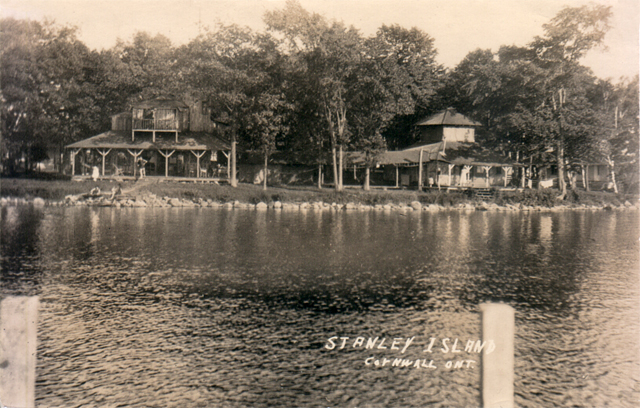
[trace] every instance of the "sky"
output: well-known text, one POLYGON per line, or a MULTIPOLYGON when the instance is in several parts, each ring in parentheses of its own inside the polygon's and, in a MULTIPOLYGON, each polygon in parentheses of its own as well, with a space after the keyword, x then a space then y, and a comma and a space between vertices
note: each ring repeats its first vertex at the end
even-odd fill
MULTIPOLYGON (((605 39, 606 49, 594 49, 582 61, 600 78, 609 78, 616 82, 623 76, 630 77, 638 73, 640 62, 638 50, 640 4, 638 0, 423 0, 300 0, 301 5, 307 10, 358 28, 366 36, 373 35, 382 24, 398 24, 406 28, 417 27, 434 38, 438 54, 437 61, 448 68, 453 68, 470 52, 479 48, 497 51, 501 45, 526 45, 537 35, 543 35, 542 25, 552 18, 565 6, 578 6, 593 3, 611 6, 613 11, 612 26, 605 39)), ((0 0, 0 12, 3 17, 38 20, 51 19, 60 24, 70 24, 79 27, 79 38, 91 49, 106 49, 115 45, 117 39, 130 40, 136 31, 146 31, 152 34, 160 33, 166 36, 176 45, 184 44, 196 36, 203 27, 212 27, 219 22, 226 24, 236 23, 262 32, 266 28, 262 20, 265 11, 284 8, 285 0, 14 0, 0 0)))

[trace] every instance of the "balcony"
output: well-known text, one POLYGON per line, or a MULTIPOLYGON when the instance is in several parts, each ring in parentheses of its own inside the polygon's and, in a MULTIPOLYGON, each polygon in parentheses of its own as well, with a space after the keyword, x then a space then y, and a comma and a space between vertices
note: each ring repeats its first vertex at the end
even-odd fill
POLYGON ((138 119, 134 118, 132 124, 132 130, 169 131, 177 131, 179 130, 177 118, 163 119, 138 119))

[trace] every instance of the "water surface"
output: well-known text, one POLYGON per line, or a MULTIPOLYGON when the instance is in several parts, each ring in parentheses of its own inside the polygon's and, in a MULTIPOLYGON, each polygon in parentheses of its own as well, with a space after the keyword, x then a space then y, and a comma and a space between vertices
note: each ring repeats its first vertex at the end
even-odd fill
POLYGON ((41 298, 36 396, 40 406, 460 406, 480 406, 480 365, 447 369, 447 361, 479 360, 478 354, 441 352, 441 339, 480 339, 479 303, 499 300, 516 308, 516 403, 521 406, 635 406, 640 398, 639 359, 639 233, 637 212, 494 213, 445 211, 438 213, 279 211, 156 208, 128 209, 75 207, 38 209, 27 206, 2 208, 1 294, 37 294, 41 298), (407 360, 427 359, 438 368, 366 366, 365 362, 399 357, 407 360), (387 349, 352 347, 355 338, 386 338, 387 349), (349 337, 343 349, 327 350, 329 337, 349 337), (389 347, 395 337, 402 346, 411 337, 415 338, 404 354, 389 347), (423 352, 433 336, 439 340, 432 353, 423 352))

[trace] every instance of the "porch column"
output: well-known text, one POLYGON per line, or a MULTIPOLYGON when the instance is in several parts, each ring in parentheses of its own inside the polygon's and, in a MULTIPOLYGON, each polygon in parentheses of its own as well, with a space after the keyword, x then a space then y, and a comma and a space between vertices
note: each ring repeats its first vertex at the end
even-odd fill
POLYGON ((73 177, 75 174, 75 160, 76 156, 80 151, 82 149, 71 149, 70 154, 70 158, 72 167, 72 171, 71 176, 73 177))
POLYGON ((197 160, 197 164, 196 177, 199 178, 200 178, 200 159, 206 152, 207 151, 203 151, 197 152, 198 151, 191 150, 191 153, 195 156, 197 160))
POLYGON ((228 180, 231 185, 231 162, 229 153, 227 153, 224 151, 221 152, 225 155, 225 156, 227 159, 227 164, 228 180))
POLYGON ((453 164, 448 164, 448 185, 451 186, 452 186, 452 169, 456 166, 453 164))
POLYGON ((485 175, 486 187, 490 187, 489 178, 489 173, 492 167, 493 166, 484 166, 482 167, 485 173, 485 175))
POLYGON ((589 166, 588 164, 583 167, 583 184, 586 191, 590 191, 589 176, 589 166))
POLYGON ((423 170, 423 149, 421 149, 419 155, 419 165, 418 184, 418 191, 422 192, 422 188, 423 182, 422 184, 423 174, 422 176, 423 170))
POLYGON ((459 185, 463 186, 467 181, 469 173, 471 170, 473 166, 469 165, 464 165, 461 171, 461 175, 459 185))
POLYGON ((397 164, 395 166, 395 185, 397 189, 399 186, 399 168, 397 164))
POLYGON ((134 178, 137 177, 137 161, 138 157, 142 154, 143 150, 144 149, 140 149, 132 151, 131 149, 127 149, 127 150, 133 157, 134 178))
POLYGON ((111 149, 106 150, 106 152, 102 149, 96 149, 98 153, 102 156, 102 175, 104 178, 105 174, 105 161, 106 155, 108 155, 111 150, 111 149))
POLYGON ((170 153, 167 149, 166 152, 168 153, 163 153, 162 150, 158 150, 161 155, 165 158, 165 177, 168 177, 168 173, 169 157, 171 157, 175 152, 175 150, 171 150, 170 153))
POLYGON ((513 168, 511 167, 502 167, 504 174, 505 174, 504 179, 504 187, 507 187, 508 179, 511 175, 513 172, 513 168))

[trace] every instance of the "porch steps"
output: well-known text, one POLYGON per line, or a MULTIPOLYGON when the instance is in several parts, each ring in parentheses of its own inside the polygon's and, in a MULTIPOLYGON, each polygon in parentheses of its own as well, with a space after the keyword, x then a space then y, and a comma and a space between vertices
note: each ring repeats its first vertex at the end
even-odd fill
POLYGON ((485 200, 489 200, 493 199, 494 195, 494 193, 492 189, 475 189, 474 192, 475 197, 479 198, 484 201, 485 200))

